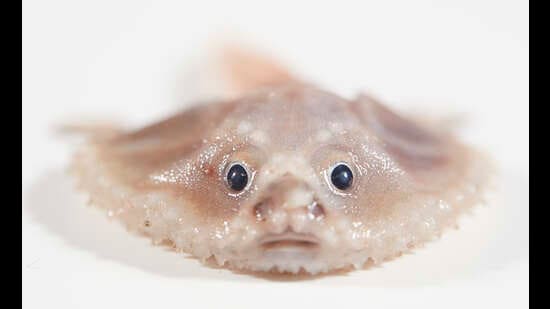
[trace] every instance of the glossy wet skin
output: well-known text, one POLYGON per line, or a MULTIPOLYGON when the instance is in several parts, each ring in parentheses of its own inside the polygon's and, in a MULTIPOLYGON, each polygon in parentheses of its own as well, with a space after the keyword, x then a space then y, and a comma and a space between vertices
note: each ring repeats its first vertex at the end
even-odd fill
MULTIPOLYGON (((210 218, 214 215, 217 220, 228 220, 272 195, 278 196, 287 192, 275 192, 274 184, 281 185, 285 182, 293 182, 294 186, 303 185, 314 194, 314 199, 322 201, 323 208, 334 209, 351 216, 362 216, 370 208, 363 202, 368 198, 379 203, 387 198, 384 193, 390 191, 395 195, 406 186, 406 177, 400 167, 383 153, 383 147, 350 110, 350 103, 332 95, 312 89, 302 89, 295 87, 283 88, 259 94, 236 104, 231 111, 210 134, 190 143, 186 141, 169 154, 154 149, 158 159, 150 156, 139 157, 143 150, 133 151, 134 146, 143 144, 143 139, 138 138, 122 143, 117 138, 105 153, 119 155, 116 160, 127 162, 132 159, 132 175, 118 174, 122 181, 134 183, 139 188, 146 186, 152 189, 166 190, 191 202, 199 212, 210 218), (243 163, 249 174, 249 184, 245 190, 237 192, 228 188, 225 177, 228 165, 235 162, 243 163), (355 180, 352 187, 344 191, 336 189, 329 180, 330 169, 340 162, 346 163, 354 172, 355 180), (272 191, 269 195, 260 191, 272 191)), ((172 131, 174 127, 167 127, 162 130, 172 131)), ((188 134, 184 127, 181 136, 188 134)))
POLYGON ((469 180, 471 153, 451 136, 427 128, 397 115, 371 99, 364 97, 349 101, 307 85, 290 83, 285 85, 261 89, 238 100, 201 106, 144 129, 121 135, 96 145, 97 159, 103 166, 108 179, 136 194, 154 194, 160 196, 150 208, 164 220, 152 222, 147 212, 123 219, 146 233, 151 224, 162 227, 162 231, 153 232, 202 258, 213 256, 222 264, 257 270, 297 271, 301 269, 314 273, 353 264, 361 265, 369 259, 378 261, 399 253, 431 237, 449 224, 474 195, 468 196, 461 186, 469 180), (341 191, 331 182, 333 167, 344 164, 352 172, 353 180, 350 186, 341 191), (248 180, 243 190, 233 190, 227 180, 228 170, 237 163, 245 169, 248 180), (183 236, 181 241, 176 241, 181 233, 201 240, 200 246, 183 236), (148 222, 147 229, 139 221, 148 222))

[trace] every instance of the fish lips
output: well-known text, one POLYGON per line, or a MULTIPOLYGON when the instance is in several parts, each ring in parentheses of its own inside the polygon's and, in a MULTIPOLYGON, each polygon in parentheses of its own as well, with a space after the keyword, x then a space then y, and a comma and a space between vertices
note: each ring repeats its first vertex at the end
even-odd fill
POLYGON ((319 238, 314 235, 310 234, 288 231, 282 233, 272 234, 268 234, 260 238, 259 243, 260 246, 264 252, 283 251, 287 252, 316 251, 321 247, 321 242, 319 238))

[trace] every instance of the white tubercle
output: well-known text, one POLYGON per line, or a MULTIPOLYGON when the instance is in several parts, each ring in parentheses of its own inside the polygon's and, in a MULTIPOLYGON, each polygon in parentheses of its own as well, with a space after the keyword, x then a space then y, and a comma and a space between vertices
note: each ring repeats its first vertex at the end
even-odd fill
POLYGON ((294 208, 298 208, 306 206, 312 203, 314 198, 312 191, 302 187, 298 187, 288 193, 286 201, 285 206, 290 209, 294 208))
POLYGON ((237 134, 241 135, 249 133, 251 130, 252 132, 253 127, 251 123, 245 120, 244 120, 240 122, 237 127, 237 134))
POLYGON ((328 130, 326 129, 322 129, 318 131, 316 135, 316 141, 321 143, 326 142, 332 137, 332 133, 328 130))
POLYGON ((253 139, 251 140, 258 144, 266 144, 268 141, 268 137, 266 133, 262 131, 258 130, 256 130, 250 134, 250 138, 253 139))

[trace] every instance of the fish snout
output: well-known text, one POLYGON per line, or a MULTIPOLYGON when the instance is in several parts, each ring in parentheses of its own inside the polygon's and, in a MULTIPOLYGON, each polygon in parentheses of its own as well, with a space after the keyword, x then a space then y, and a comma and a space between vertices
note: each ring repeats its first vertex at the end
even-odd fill
POLYGON ((267 188, 262 197, 258 199, 252 208, 252 215, 259 221, 270 221, 273 223, 278 223, 290 225, 299 218, 307 220, 322 220, 326 215, 324 207, 318 200, 314 191, 304 182, 290 176, 286 176, 281 179, 267 188))

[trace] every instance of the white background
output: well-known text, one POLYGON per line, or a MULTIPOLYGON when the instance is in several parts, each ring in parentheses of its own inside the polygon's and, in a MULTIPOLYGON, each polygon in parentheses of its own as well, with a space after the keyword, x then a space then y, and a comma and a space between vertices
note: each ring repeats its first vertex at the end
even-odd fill
POLYGON ((528 306, 529 251, 528 142, 529 70, 528 1, 244 1, 97 1, 25 0, 23 4, 23 230, 23 303, 25 308, 121 308, 270 307, 275 308, 295 306, 374 308, 406 307, 439 308, 523 308, 528 306), (112 118, 133 126, 152 121, 206 94, 208 81, 200 83, 200 71, 191 65, 205 52, 205 43, 230 33, 273 53, 306 79, 347 97, 366 90, 398 109, 434 112, 457 112, 468 117, 464 138, 491 153, 499 167, 496 193, 487 206, 462 219, 459 230, 450 230, 440 239, 415 252, 372 269, 305 280, 276 280, 211 268, 152 244, 146 239, 131 235, 95 208, 85 207, 85 196, 76 193, 64 171, 74 145, 53 135, 53 125, 69 120, 112 118))

